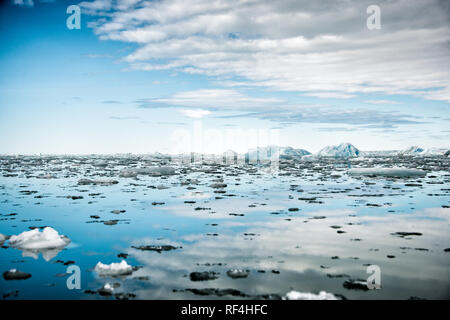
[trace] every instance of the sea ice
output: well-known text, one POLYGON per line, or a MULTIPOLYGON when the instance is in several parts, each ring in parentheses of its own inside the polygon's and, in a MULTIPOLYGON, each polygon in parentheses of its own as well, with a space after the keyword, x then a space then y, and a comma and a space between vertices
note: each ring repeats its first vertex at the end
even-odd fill
POLYGON ((365 176, 374 175, 379 176, 402 177, 408 177, 415 176, 422 177, 426 176, 426 172, 422 170, 418 169, 398 168, 355 168, 347 170, 348 175, 360 175, 365 176))
POLYGON ((109 265, 101 263, 103 262, 98 262, 94 269, 97 274, 101 276, 115 276, 128 275, 132 273, 133 269, 125 260, 123 260, 119 263, 112 263, 109 265))
POLYGON ((13 247, 22 250, 23 256, 30 256, 37 259, 39 253, 42 253, 44 259, 48 261, 55 257, 62 249, 70 243, 70 239, 64 235, 60 235, 56 230, 50 227, 45 227, 41 233, 37 228, 33 230, 23 232, 20 234, 11 236, 8 243, 13 247))
POLYGON ((107 186, 111 185, 118 184, 118 181, 116 180, 97 180, 85 179, 81 179, 78 181, 78 185, 102 185, 107 186))
POLYGON ((153 167, 133 168, 129 168, 121 170, 119 175, 122 177, 135 177, 138 175, 142 175, 159 176, 174 175, 176 170, 172 167, 168 166, 155 166, 153 167))
POLYGON ((283 296, 283 300, 338 300, 338 299, 334 294, 325 292, 326 291, 320 291, 319 294, 307 293, 300 292, 296 291, 292 291, 288 292, 284 298, 283 296))
POLYGON ((227 271, 227 275, 231 278, 235 279, 238 278, 246 278, 249 274, 249 272, 245 270, 237 269, 231 269, 227 271))
POLYGON ((431 148, 425 149, 418 146, 412 146, 404 150, 398 152, 399 155, 418 156, 425 156, 440 155, 444 155, 446 150, 445 149, 435 148, 431 148))
POLYGON ((115 288, 113 287, 115 286, 109 283, 105 283, 98 291, 99 294, 102 295, 108 296, 112 294, 115 288))

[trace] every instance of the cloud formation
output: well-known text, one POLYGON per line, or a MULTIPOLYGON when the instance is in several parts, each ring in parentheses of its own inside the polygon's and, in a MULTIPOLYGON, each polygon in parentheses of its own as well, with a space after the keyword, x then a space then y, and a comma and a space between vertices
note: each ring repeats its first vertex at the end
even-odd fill
POLYGON ((362 108, 345 108, 321 104, 292 104, 285 100, 276 98, 257 98, 246 95, 235 90, 225 89, 206 89, 192 91, 178 92, 166 98, 142 99, 135 101, 141 108, 178 108, 180 112, 189 117, 199 117, 210 114, 210 111, 220 111, 228 114, 215 115, 215 118, 229 119, 234 118, 254 118, 262 120, 268 120, 286 124, 303 123, 342 124, 360 126, 371 129, 388 128, 392 129, 400 125, 411 125, 424 123, 421 118, 392 111, 385 111, 362 108), (202 108, 194 110, 185 108, 202 108))
POLYGON ((315 1, 287 0, 282 2, 247 0, 226 1, 222 0, 178 0, 148 1, 130 0, 124 1, 96 0, 81 3, 84 12, 96 17, 90 25, 101 39, 136 43, 138 48, 123 58, 132 68, 146 70, 176 70, 188 73, 215 76, 231 75, 246 79, 246 85, 262 86, 284 91, 305 92, 317 97, 349 98, 358 93, 405 94, 436 100, 450 101, 450 50, 449 5, 447 1, 435 0, 411 0, 378 1, 381 11, 381 30, 368 30, 366 26, 366 8, 373 3, 369 1, 315 1))

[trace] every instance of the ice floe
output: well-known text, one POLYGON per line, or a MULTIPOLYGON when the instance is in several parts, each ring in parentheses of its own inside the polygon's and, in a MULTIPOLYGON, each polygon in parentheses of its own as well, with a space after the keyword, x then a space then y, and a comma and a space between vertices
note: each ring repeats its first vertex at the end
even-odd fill
POLYGON ((131 168, 127 168, 120 171, 119 176, 121 177, 135 177, 138 175, 160 176, 165 176, 172 175, 176 174, 175 168, 170 166, 156 166, 152 167, 131 168))
POLYGON ((98 291, 99 294, 102 295, 107 296, 112 294, 115 289, 113 285, 109 283, 105 283, 98 291))
POLYGON ((10 269, 10 270, 3 273, 3 278, 6 280, 23 280, 27 279, 31 277, 31 274, 15 269, 10 269))
POLYGON ((112 263, 108 265, 101 262, 98 262, 94 269, 94 270, 98 275, 103 276, 117 276, 128 275, 132 273, 133 272, 133 268, 124 260, 123 260, 119 263, 112 263))
POLYGON ((78 181, 78 185, 102 185, 107 186, 116 184, 120 183, 116 180, 97 180, 85 179, 81 179, 78 181))
POLYGON ((295 291, 294 290, 289 292, 283 297, 283 300, 340 300, 334 294, 325 292, 326 291, 320 291, 319 294, 310 293, 306 292, 307 293, 295 291))
POLYGON ((39 253, 42 253, 43 258, 48 261, 55 257, 62 249, 70 243, 70 239, 64 235, 60 235, 56 230, 50 227, 45 227, 41 233, 37 228, 30 231, 25 231, 18 235, 14 235, 10 237, 9 242, 10 246, 22 250, 23 256, 30 256, 37 259, 39 253))
POLYGON ((249 273, 250 272, 246 270, 236 269, 231 269, 227 271, 227 275, 231 278, 235 279, 240 278, 244 278, 248 277, 249 273))

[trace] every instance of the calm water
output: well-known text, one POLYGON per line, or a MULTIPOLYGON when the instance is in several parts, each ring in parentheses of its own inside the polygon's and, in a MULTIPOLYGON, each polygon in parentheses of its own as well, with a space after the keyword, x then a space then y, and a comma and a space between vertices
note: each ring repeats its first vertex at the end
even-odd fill
MULTIPOLYGON (((136 178, 119 178, 119 171, 124 168, 159 164, 157 160, 106 158, 106 166, 96 166, 95 158, 27 159, 3 158, 0 182, 0 234, 16 235, 35 227, 49 226, 71 239, 71 244, 46 261, 40 253, 37 257, 23 256, 23 252, 5 243, 0 251, 0 269, 1 273, 14 268, 32 274, 28 280, 0 280, 0 294, 5 295, 18 289, 18 296, 4 296, 5 299, 115 299, 86 291, 96 291, 107 282, 121 284, 114 292, 133 293, 139 299, 251 298, 271 294, 282 297, 290 290, 317 293, 322 290, 351 299, 407 299, 413 297, 429 299, 450 299, 450 253, 444 250, 450 247, 450 194, 448 160, 433 159, 425 178, 350 177, 345 174, 349 164, 328 162, 291 163, 277 175, 261 174, 249 167, 203 166, 178 166, 176 175, 157 177, 141 175, 136 178), (129 254, 126 261, 137 269, 129 276, 118 278, 101 278, 92 270, 99 261, 105 263, 120 262, 119 253, 129 254), (367 265, 378 265, 381 270, 381 290, 353 290, 342 285, 351 279, 367 280, 367 265), (81 270, 81 290, 69 290, 66 285, 66 267, 62 262, 73 261, 81 270), (236 289, 245 296, 227 295, 220 297, 213 293, 205 296, 192 293, 193 288, 236 289), (199 271, 213 271, 218 273, 218 279, 205 281, 190 281, 189 273, 199 271), (113 185, 77 185, 81 178, 98 179, 115 179, 120 183, 113 185), (173 245, 175 250, 161 252, 137 250, 134 245, 173 245), (234 268, 249 270, 248 278, 231 279, 226 272, 234 268), (422 235, 401 237, 393 235, 397 232, 416 232, 422 235), (211 184, 223 180, 227 187, 212 189, 211 184), (52 174, 54 179, 38 179, 39 174, 52 174), (105 225, 103 221, 120 220, 114 225, 105 225), (83 196, 75 201, 66 196, 83 196), (126 210, 118 215, 111 210, 126 210)), ((405 160, 404 165, 417 168, 416 160, 405 160)), ((391 160, 384 160, 386 166, 392 165, 391 160)))

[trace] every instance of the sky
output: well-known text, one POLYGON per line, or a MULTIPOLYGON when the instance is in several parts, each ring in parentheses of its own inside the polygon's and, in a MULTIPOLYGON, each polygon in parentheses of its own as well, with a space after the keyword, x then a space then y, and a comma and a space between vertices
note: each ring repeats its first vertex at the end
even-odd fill
POLYGON ((0 8, 0 154, 83 154, 211 152, 220 152, 230 149, 243 153, 249 148, 271 144, 301 148, 315 153, 325 146, 348 142, 363 150, 397 150, 416 145, 426 148, 450 148, 450 2, 445 0, 326 0, 320 1, 298 0, 271 1, 261 0, 161 0, 157 1, 123 0, 66 1, 62 0, 5 0, 0 8), (68 29, 66 21, 72 15, 66 11, 71 4, 81 9, 80 29, 68 29), (375 4, 380 10, 380 29, 369 28, 367 20, 374 14, 366 9, 375 4))

